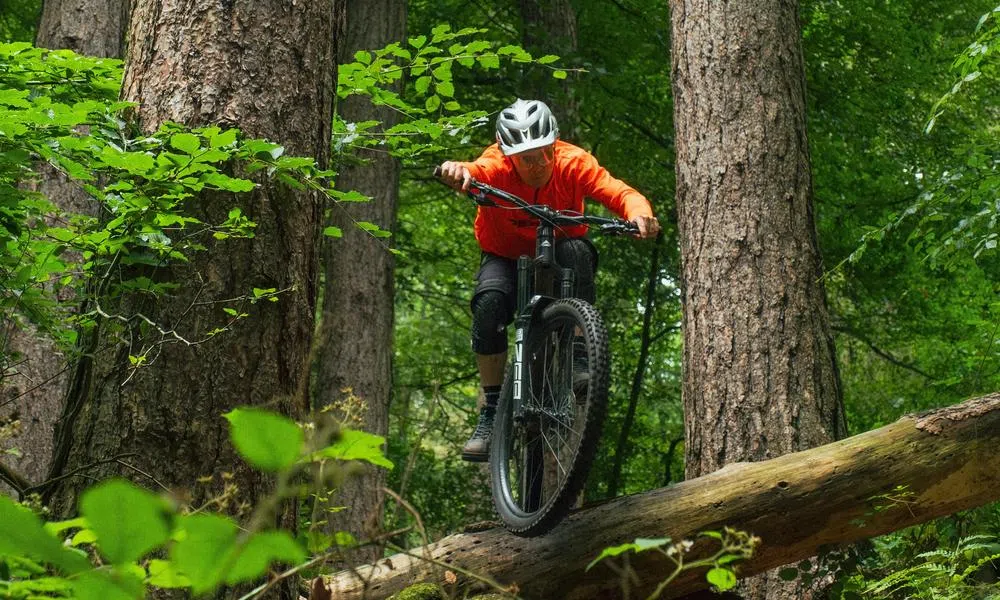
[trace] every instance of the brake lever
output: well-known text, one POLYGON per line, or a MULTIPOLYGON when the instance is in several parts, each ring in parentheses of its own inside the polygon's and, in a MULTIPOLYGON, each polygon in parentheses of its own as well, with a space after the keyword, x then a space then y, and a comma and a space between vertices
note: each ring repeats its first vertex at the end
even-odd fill
MULTIPOLYGON (((477 205, 484 206, 493 207, 497 206, 496 202, 489 198, 482 188, 475 187, 475 189, 471 189, 467 192, 477 205)), ((474 187, 474 185, 470 187, 474 187)))

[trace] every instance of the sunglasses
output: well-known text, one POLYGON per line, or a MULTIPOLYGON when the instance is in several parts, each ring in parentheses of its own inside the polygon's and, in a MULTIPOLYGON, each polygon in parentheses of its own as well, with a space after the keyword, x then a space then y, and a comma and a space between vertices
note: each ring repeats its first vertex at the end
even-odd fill
POLYGON ((519 154, 513 155, 511 158, 515 161, 525 166, 530 167, 545 166, 551 163, 554 159, 554 149, 550 147, 539 149, 519 154))

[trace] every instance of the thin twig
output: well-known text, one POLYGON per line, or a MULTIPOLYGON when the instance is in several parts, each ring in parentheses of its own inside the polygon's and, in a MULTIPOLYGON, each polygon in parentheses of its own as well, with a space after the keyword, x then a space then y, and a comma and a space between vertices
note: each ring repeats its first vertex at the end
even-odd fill
POLYGON ((37 490, 47 488, 53 484, 76 475, 82 472, 93 468, 100 465, 116 462, 123 458, 134 457, 137 453, 124 453, 105 460, 97 461, 77 468, 69 472, 36 485, 31 486, 22 491, 26 494, 33 492, 37 490))
POLYGON ((32 488, 31 484, 26 478, 0 461, 0 478, 14 488, 20 499, 23 499, 25 490, 32 488))

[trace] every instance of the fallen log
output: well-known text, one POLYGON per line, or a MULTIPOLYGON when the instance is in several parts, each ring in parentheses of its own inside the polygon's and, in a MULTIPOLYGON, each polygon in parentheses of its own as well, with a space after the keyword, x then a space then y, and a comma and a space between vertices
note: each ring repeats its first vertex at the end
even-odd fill
MULTIPOLYGON (((675 540, 692 539, 700 532, 730 527, 757 535, 763 540, 754 557, 738 567, 742 577, 814 556, 822 549, 883 534, 1000 499, 1000 467, 996 464, 1000 440, 1000 394, 993 394, 939 410, 907 416, 890 425, 831 444, 757 463, 735 463, 703 477, 576 511, 550 533, 536 538, 519 538, 499 529, 452 535, 436 543, 356 569, 322 577, 322 584, 337 600, 381 600, 417 581, 438 582, 458 596, 485 587, 471 572, 514 587, 521 598, 583 600, 620 598, 619 576, 601 563, 589 571, 584 569, 603 549, 639 538, 669 536, 675 540)), ((672 563, 652 551, 631 556, 630 564, 638 576, 631 597, 646 597, 672 569, 672 563)), ((707 587, 703 572, 685 571, 667 589, 663 597, 678 597, 707 587)))

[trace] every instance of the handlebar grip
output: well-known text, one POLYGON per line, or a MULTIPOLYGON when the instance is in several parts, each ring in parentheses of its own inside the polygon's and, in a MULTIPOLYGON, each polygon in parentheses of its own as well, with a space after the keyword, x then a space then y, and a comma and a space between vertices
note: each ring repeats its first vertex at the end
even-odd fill
POLYGON ((607 223, 600 226, 601 233, 605 235, 635 235, 639 233, 639 228, 635 223, 624 221, 618 221, 611 223, 607 223))

